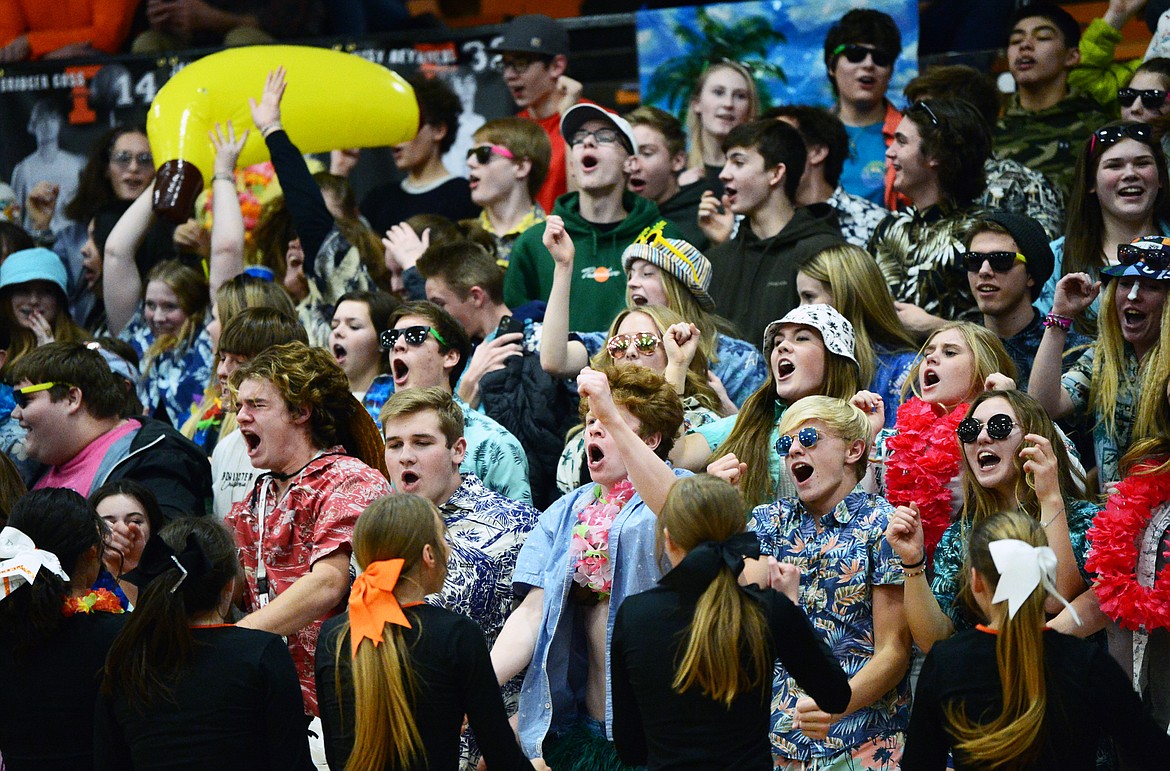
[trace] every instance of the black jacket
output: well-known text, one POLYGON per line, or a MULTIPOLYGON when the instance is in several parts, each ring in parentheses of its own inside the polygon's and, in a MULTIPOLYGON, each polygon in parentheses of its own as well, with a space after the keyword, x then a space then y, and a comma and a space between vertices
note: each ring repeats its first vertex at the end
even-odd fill
POLYGON ((703 192, 709 187, 703 179, 682 187, 676 195, 659 205, 660 213, 678 228, 683 238, 704 253, 711 245, 698 224, 698 208, 703 192))
POLYGON ((162 512, 167 521, 188 516, 202 516, 209 513, 212 499, 212 482, 210 464, 204 452, 190 440, 166 423, 148 417, 133 417, 142 426, 132 437, 128 446, 122 441, 116 442, 103 460, 95 479, 94 488, 106 483, 124 479, 129 479, 140 483, 152 491, 158 499, 162 512))

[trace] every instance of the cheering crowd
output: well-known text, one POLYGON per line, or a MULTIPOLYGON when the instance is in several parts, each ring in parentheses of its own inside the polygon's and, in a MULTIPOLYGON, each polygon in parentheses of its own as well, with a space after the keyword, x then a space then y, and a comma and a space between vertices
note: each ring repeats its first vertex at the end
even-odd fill
POLYGON ((461 97, 442 79, 412 78, 421 118, 417 137, 392 149, 403 180, 377 185, 359 202, 347 178, 361 151, 338 148, 326 169, 300 152, 282 121, 282 96, 299 85, 277 63, 250 105, 252 126, 215 125, 213 173, 186 223, 155 217, 154 157, 142 126, 113 127, 67 185, 52 176, 63 115, 46 101, 29 118, 39 149, 15 170, 0 232, 0 412, 0 771, 102 769, 770 769, 1158 769, 1170 754, 1170 355, 1160 345, 1170 338, 1170 140, 1170 21, 1143 62, 1113 63, 1113 47, 1144 0, 1113 0, 1084 33, 1064 9, 1043 1, 1017 7, 1003 31, 1014 92, 1005 104, 987 74, 961 64, 930 68, 908 83, 902 110, 886 94, 903 47, 898 26, 879 10, 852 10, 832 25, 823 46, 835 107, 784 105, 761 111, 751 70, 734 61, 709 62, 694 86, 684 122, 652 106, 621 115, 581 98, 563 25, 538 14, 511 20, 495 48, 518 114, 476 127, 462 177, 447 159, 460 131, 461 97), (272 163, 236 168, 250 133, 262 135, 272 163))

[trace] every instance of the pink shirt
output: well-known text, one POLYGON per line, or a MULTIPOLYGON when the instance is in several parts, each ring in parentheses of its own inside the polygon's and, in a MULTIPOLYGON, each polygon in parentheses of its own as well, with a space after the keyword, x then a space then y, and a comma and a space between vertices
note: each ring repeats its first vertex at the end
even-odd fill
POLYGON ((90 494, 94 478, 110 447, 120 439, 141 427, 137 421, 126 421, 94 440, 70 460, 59 466, 53 467, 34 484, 33 489, 54 488, 64 488, 71 489, 86 497, 90 494))

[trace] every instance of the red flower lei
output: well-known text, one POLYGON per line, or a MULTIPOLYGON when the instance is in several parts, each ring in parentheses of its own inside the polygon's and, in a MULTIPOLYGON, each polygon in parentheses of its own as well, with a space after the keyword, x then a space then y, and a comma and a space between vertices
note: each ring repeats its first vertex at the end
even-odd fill
POLYGON ((1148 631, 1161 627, 1170 627, 1170 565, 1164 567, 1156 576, 1152 587, 1145 587, 1138 583, 1135 572, 1139 554, 1138 545, 1149 522, 1154 508, 1170 500, 1170 471, 1159 474, 1135 473, 1152 469, 1154 464, 1143 464, 1118 484, 1105 509, 1096 516, 1087 534, 1092 547, 1085 568, 1096 573, 1094 588, 1102 610, 1126 629, 1133 630, 1143 627, 1148 631))
POLYGON ((923 527, 926 556, 929 561, 946 528, 951 524, 953 491, 947 484, 959 473, 961 452, 956 434, 957 427, 967 413, 969 404, 962 403, 946 415, 938 416, 933 405, 913 396, 897 410, 896 433, 887 440, 889 455, 885 463, 886 499, 896 506, 914 503, 918 506, 923 527))
POLYGON ((116 595, 107 589, 100 588, 94 590, 82 597, 68 597, 62 609, 63 615, 68 617, 80 613, 92 613, 98 611, 119 614, 124 611, 116 595))

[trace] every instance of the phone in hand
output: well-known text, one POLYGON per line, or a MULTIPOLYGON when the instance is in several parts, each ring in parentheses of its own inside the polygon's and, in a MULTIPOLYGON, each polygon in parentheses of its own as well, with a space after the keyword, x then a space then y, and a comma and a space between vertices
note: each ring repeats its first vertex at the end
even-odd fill
POLYGON ((511 333, 523 333, 525 329, 524 322, 510 315, 502 316, 496 331, 496 337, 511 333))

